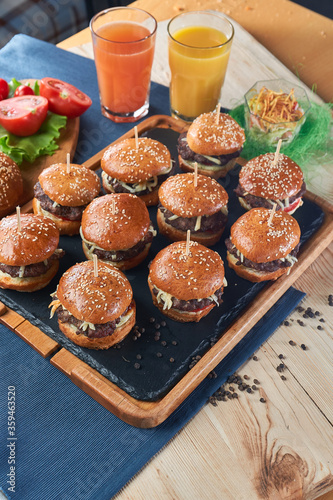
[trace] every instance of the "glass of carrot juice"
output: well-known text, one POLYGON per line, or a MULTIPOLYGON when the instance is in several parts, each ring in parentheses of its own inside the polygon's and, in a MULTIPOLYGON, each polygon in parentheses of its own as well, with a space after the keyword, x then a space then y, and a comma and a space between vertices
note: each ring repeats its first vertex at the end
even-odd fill
POLYGON ((234 29, 230 21, 217 11, 195 11, 193 12, 185 12, 174 17, 168 24, 168 42, 169 64, 171 73, 170 92, 170 103, 172 116, 191 122, 199 115, 203 113, 213 111, 219 102, 221 91, 225 76, 234 34, 234 29))
POLYGON ((148 114, 151 71, 153 61, 157 23, 154 17, 140 9, 128 7, 115 7, 100 12, 91 19, 90 23, 101 106, 102 114, 115 122, 133 122, 148 114))

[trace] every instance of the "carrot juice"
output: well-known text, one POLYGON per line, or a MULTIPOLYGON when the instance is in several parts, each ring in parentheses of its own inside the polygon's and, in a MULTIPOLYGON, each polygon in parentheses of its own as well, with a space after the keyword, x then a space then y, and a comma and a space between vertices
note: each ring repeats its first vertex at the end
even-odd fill
POLYGON ((214 110, 219 100, 221 90, 224 80, 231 48, 231 39, 221 30, 208 25, 194 25, 180 27, 171 33, 169 27, 169 62, 171 73, 170 93, 171 113, 175 116, 191 121, 200 114, 214 110))
POLYGON ((118 20, 103 24, 94 30, 93 37, 94 54, 102 111, 104 115, 116 121, 134 121, 148 113, 151 70, 153 61, 154 52, 155 32, 152 34, 148 28, 136 22, 118 20))

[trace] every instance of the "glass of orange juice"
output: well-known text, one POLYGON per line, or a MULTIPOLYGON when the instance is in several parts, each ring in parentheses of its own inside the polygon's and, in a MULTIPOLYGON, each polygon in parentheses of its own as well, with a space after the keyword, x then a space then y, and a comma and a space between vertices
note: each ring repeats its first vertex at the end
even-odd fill
POLYGON ((100 98, 102 114, 116 122, 133 122, 148 114, 151 71, 153 61, 157 23, 154 17, 140 9, 128 7, 115 7, 100 12, 93 17, 90 22, 100 98))
POLYGON ((217 11, 195 11, 193 12, 185 12, 174 17, 168 24, 168 41, 169 63, 171 72, 170 95, 171 115, 186 121, 192 121, 199 115, 203 113, 213 111, 219 102, 221 91, 225 76, 234 34, 234 29, 230 21, 217 11))

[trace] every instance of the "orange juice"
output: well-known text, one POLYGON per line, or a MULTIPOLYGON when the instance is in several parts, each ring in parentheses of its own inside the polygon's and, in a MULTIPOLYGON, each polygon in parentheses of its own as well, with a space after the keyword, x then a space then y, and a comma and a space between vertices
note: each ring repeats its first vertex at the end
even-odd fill
POLYGON ((192 119, 205 112, 214 110, 219 100, 220 93, 224 80, 231 48, 231 40, 220 30, 207 26, 188 26, 175 31, 169 38, 169 63, 171 72, 170 97, 172 112, 177 116, 192 119))
POLYGON ((123 115, 135 113, 147 103, 147 110, 150 84, 150 78, 154 52, 154 37, 147 28, 137 23, 129 21, 117 21, 100 26, 93 37, 94 47, 94 54, 102 108, 108 113, 116 115, 123 115))

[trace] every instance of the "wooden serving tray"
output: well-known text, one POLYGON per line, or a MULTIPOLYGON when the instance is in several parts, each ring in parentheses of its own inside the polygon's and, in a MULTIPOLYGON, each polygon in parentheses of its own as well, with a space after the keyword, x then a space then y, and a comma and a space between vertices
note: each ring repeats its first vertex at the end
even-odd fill
MULTIPOLYGON (((70 352, 19 315, 0 303, 0 321, 7 326, 28 343, 44 357, 50 357, 50 362, 71 379, 74 383, 107 409, 127 423, 142 428, 154 427, 163 422, 184 400, 217 365, 245 336, 249 331, 328 245, 333 240, 333 206, 321 198, 310 193, 306 193, 305 198, 319 206, 325 215, 322 225, 312 237, 302 246, 298 261, 293 267, 289 275, 285 275, 274 282, 268 282, 264 288, 240 315, 228 328, 224 330, 223 335, 182 378, 165 396, 156 401, 141 401, 132 397, 89 365, 70 352)), ((157 115, 146 120, 137 126, 139 135, 154 128, 170 128, 178 132, 185 131, 187 126, 178 120, 162 115, 157 115)), ((104 149, 85 163, 89 168, 97 169, 104 149)), ((133 129, 115 142, 134 136, 133 129)))

